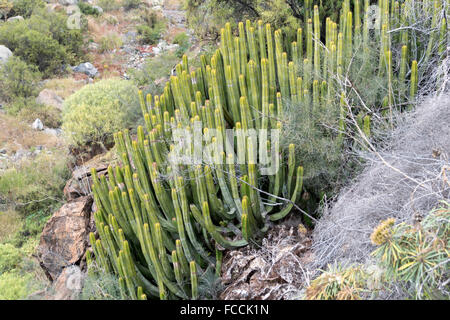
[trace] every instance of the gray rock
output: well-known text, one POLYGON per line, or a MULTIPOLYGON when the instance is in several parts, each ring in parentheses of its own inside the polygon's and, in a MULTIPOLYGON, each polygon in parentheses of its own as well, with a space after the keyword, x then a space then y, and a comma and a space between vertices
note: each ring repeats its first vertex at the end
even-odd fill
POLYGON ((14 155, 12 158, 13 161, 16 162, 22 159, 23 158, 29 157, 31 154, 31 152, 23 149, 19 149, 14 155))
POLYGON ((98 70, 89 62, 85 62, 87 63, 82 63, 77 66, 71 68, 75 72, 83 73, 87 75, 92 78, 96 76, 98 74, 98 70))
POLYGON ((13 17, 9 18, 8 17, 7 22, 20 21, 25 19, 21 16, 15 16, 13 17))
POLYGON ((0 65, 6 63, 9 58, 13 55, 12 51, 10 49, 3 45, 0 45, 0 65))
POLYGON ((37 103, 55 107, 61 110, 62 110, 63 100, 60 96, 58 96, 54 91, 47 89, 45 89, 41 91, 36 99, 37 103))
POLYGON ((44 128, 44 126, 42 122, 38 117, 34 122, 33 121, 32 128, 35 130, 42 131, 44 128))
POLYGON ((62 132, 62 130, 60 129, 55 129, 49 128, 45 128, 44 131, 44 133, 49 134, 47 135, 60 136, 62 132))
POLYGON ((66 5, 67 6, 72 5, 76 5, 78 2, 78 0, 61 0, 57 1, 62 5, 66 5))
POLYGON ((101 15, 103 13, 103 9, 99 6, 95 5, 91 7, 95 8, 93 9, 97 9, 97 10, 101 15))

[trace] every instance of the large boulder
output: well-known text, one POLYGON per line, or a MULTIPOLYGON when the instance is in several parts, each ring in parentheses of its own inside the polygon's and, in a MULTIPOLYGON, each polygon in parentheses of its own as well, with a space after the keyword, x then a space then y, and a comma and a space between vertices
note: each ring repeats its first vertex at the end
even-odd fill
POLYGON ((4 45, 0 45, 0 65, 1 65, 7 62, 7 61, 13 54, 11 50, 5 46, 4 45))
POLYGON ((61 207, 51 218, 46 224, 42 233, 37 251, 41 266, 44 270, 51 281, 56 280, 64 268, 72 265, 81 264, 89 244, 89 233, 95 230, 95 226, 91 212, 93 200, 91 196, 85 196, 68 203, 61 207))

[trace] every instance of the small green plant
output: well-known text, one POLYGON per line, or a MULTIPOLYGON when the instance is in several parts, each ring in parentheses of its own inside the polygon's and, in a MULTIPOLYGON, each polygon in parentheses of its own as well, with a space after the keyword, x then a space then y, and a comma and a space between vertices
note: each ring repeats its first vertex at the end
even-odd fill
POLYGON ((426 216, 424 220, 413 225, 405 223, 396 224, 392 217, 383 221, 373 230, 370 239, 377 248, 372 254, 376 262, 367 266, 361 265, 356 265, 345 268, 340 266, 331 266, 312 282, 306 291, 306 299, 318 299, 322 300, 375 298, 379 296, 380 290, 389 291, 395 286, 399 286, 406 294, 405 298, 422 299, 448 299, 450 295, 448 291, 449 268, 450 264, 449 254, 450 248, 449 240, 450 236, 450 204, 443 200, 440 205, 426 216))
POLYGON ((22 217, 30 216, 39 211, 50 213, 61 204, 63 196, 62 190, 66 182, 70 175, 67 165, 67 158, 62 151, 57 157, 42 153, 38 155, 35 159, 24 160, 18 165, 4 171, 0 177, 0 197, 6 200, 6 204, 20 213, 22 217))
POLYGON ((19 249, 10 244, 0 244, 0 275, 4 273, 12 270, 18 267, 22 261, 22 257, 21 253, 19 249))
POLYGON ((143 44, 154 44, 158 42, 158 41, 161 37, 161 30, 157 27, 151 27, 147 25, 138 25, 137 28, 138 36, 138 40, 143 44))
POLYGON ((88 3, 86 2, 80 2, 79 1, 78 6, 83 14, 88 15, 99 16, 100 14, 99 10, 88 3))
POLYGON ((189 48, 190 43, 189 38, 189 36, 184 32, 180 32, 182 33, 179 33, 174 37, 173 42, 174 44, 178 44, 179 46, 175 52, 178 57, 181 58, 189 48))
POLYGON ((121 5, 120 1, 116 0, 98 0, 97 3, 104 11, 111 11, 119 9, 121 5))
POLYGON ((42 0, 13 0, 13 5, 12 12, 13 12, 15 16, 21 16, 25 18, 27 18, 31 16, 33 12, 33 11, 41 9, 45 7, 45 2, 42 0))
POLYGON ((146 87, 149 89, 145 90, 149 93, 154 94, 164 87, 165 83, 156 83, 154 82, 164 77, 168 78, 170 76, 171 72, 175 65, 179 62, 179 58, 173 53, 166 53, 168 54, 161 55, 147 61, 142 69, 133 69, 128 71, 131 75, 131 79, 135 82, 137 86, 142 87, 146 87))
POLYGON ((129 10, 131 9, 138 8, 142 3, 142 1, 140 0, 122 0, 122 5, 125 9, 129 10))
POLYGON ((126 296, 126 292, 121 291, 119 283, 119 279, 114 275, 109 273, 106 273, 105 270, 99 267, 95 263, 91 263, 89 267, 88 273, 86 278, 84 282, 83 289, 80 296, 80 300, 127 300, 130 298, 126 296))
POLYGON ((122 46, 123 42, 120 36, 116 33, 110 33, 101 38, 99 42, 100 46, 99 51, 102 52, 108 52, 117 49, 121 46, 122 46))
POLYGON ((392 279, 405 284, 413 297, 417 299, 430 298, 443 298, 439 290, 445 289, 444 282, 448 280, 448 272, 450 264, 449 254, 450 250, 450 203, 442 201, 442 205, 434 210, 421 222, 414 226, 405 223, 395 224, 395 219, 389 219, 382 222, 374 231, 371 237, 372 242, 379 247, 371 254, 379 261, 380 266, 384 268, 387 276, 392 279))
POLYGON ((89 143, 106 143, 112 140, 112 134, 118 130, 129 127, 136 122, 139 117, 139 101, 137 95, 137 88, 129 81, 117 79, 110 79, 100 81, 84 87, 71 96, 64 102, 63 119, 63 129, 70 143, 74 145, 83 145, 89 143))

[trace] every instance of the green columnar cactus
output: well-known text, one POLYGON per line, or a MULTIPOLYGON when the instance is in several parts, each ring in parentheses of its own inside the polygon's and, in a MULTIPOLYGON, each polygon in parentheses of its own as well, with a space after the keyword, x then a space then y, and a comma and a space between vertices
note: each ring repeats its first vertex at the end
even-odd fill
MULTIPOLYGON (((328 135, 344 147, 347 128, 347 100, 352 98, 342 90, 356 52, 362 26, 363 47, 369 47, 373 41, 380 44, 380 75, 390 88, 383 105, 394 106, 393 92, 400 92, 400 88, 410 86, 410 99, 414 99, 418 89, 418 62, 412 62, 411 80, 407 83, 410 54, 407 32, 403 31, 399 39, 389 37, 389 28, 398 19, 402 20, 407 7, 393 5, 391 9, 383 13, 383 30, 373 39, 369 32, 368 0, 364 2, 364 18, 361 26, 359 1, 355 1, 355 11, 351 11, 350 0, 345 0, 340 25, 328 19, 321 29, 318 6, 312 8, 312 1, 305 2, 307 17, 304 27, 298 29, 295 41, 289 45, 281 30, 272 31, 271 25, 253 24, 249 21, 238 23, 238 34, 234 34, 230 23, 223 26, 220 46, 211 57, 201 56, 198 70, 192 70, 186 55, 176 69, 177 75, 170 78, 160 96, 138 94, 145 125, 137 128, 136 138, 127 129, 114 135, 121 165, 108 168, 108 178, 92 171, 94 197, 98 210, 94 214, 99 240, 91 233, 90 238, 95 258, 105 271, 117 274, 123 295, 138 299, 175 299, 200 298, 199 285, 203 273, 214 268, 219 275, 222 250, 238 248, 256 242, 267 229, 270 221, 277 221, 287 216, 300 200, 303 190, 303 159, 298 156, 299 147, 290 144, 286 151, 281 142, 270 133, 270 129, 284 130, 289 103, 314 126, 318 126, 317 114, 336 114, 339 131, 328 135), (403 46, 399 75, 392 63, 392 52, 399 44, 403 46), (325 33, 325 45, 320 44, 321 31, 325 33), (268 167, 277 169, 267 174, 262 171, 268 167), (203 153, 198 157, 194 151, 200 149, 203 153), (226 136, 227 129, 231 129, 232 137, 226 136)), ((360 123, 366 135, 370 136, 370 118, 355 108, 360 123)), ((437 21, 439 39, 446 39, 445 21, 437 21)), ((405 93, 398 95, 400 103, 406 100, 405 93)), ((387 2, 380 0, 380 4, 385 10, 387 2)))

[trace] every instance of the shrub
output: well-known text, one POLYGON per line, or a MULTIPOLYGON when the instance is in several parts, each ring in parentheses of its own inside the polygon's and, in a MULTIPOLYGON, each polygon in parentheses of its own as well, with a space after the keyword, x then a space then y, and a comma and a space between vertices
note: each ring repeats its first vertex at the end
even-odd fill
POLYGON ((63 71, 62 66, 63 64, 76 62, 76 57, 83 55, 81 50, 83 42, 82 35, 82 30, 72 30, 67 27, 67 16, 63 13, 50 13, 45 10, 38 10, 28 19, 0 25, 0 42, 12 50, 16 56, 20 57, 24 62, 37 66, 42 73, 46 76, 63 71))
POLYGON ((12 13, 16 16, 20 15, 26 18, 30 17, 35 10, 37 9, 41 9, 45 7, 45 2, 42 0, 12 0, 13 4, 12 13))
POLYGON ((0 275, 4 273, 12 270, 18 267, 22 261, 22 257, 21 253, 19 249, 10 244, 0 244, 0 275))
POLYGON ((106 143, 112 139, 111 135, 118 130, 129 127, 138 119, 140 109, 137 94, 137 89, 132 82, 116 79, 109 79, 100 81, 91 85, 87 85, 67 99, 64 104, 63 119, 63 128, 70 142, 75 145, 83 145, 90 142, 106 143))
POLYGON ((88 15, 99 16, 100 14, 99 10, 88 3, 84 2, 80 2, 79 1, 78 6, 83 14, 88 15))
POLYGON ((274 29, 282 29, 285 33, 290 29, 297 29, 303 22, 312 17, 312 9, 315 4, 319 6, 320 14, 322 18, 331 17, 333 21, 337 21, 343 0, 317 0, 301 1, 279 0, 249 0, 245 1, 227 0, 188 0, 186 3, 187 19, 190 26, 199 36, 218 36, 220 33, 220 28, 228 21, 245 21, 246 19, 255 20, 261 19, 265 23, 270 23, 274 29))
POLYGON ((159 28, 155 27, 151 27, 147 25, 139 25, 138 27, 137 25, 138 39, 139 41, 144 44, 154 44, 158 42, 158 41, 161 37, 161 31, 159 28))
POLYGON ((111 51, 118 48, 123 45, 122 38, 116 33, 110 33, 101 38, 99 42, 100 46, 99 51, 102 52, 106 52, 111 51))
MULTIPOLYGON (((11 237, 18 229, 20 225, 20 217, 16 211, 12 210, 7 210, 4 212, 0 211, 0 243, 8 241, 11 237)), ((0 201, 2 201, 1 197, 0 201)))
POLYGON ((7 18, 8 14, 9 14, 13 6, 13 5, 10 1, 6 0, 0 0, 0 18, 3 18, 6 22, 7 18))
POLYGON ((137 8, 141 5, 142 1, 140 0, 124 0, 122 1, 122 5, 125 9, 129 10, 130 9, 137 8))
POLYGON ((33 287, 36 287, 34 280, 32 275, 27 273, 23 275, 19 273, 15 272, 8 272, 0 275, 0 300, 14 300, 25 299, 32 291, 30 293, 30 289, 33 290, 33 287))
POLYGON ((391 218, 382 221, 373 231, 370 238, 372 242, 377 248, 372 254, 375 264, 364 265, 356 264, 345 268, 339 265, 331 265, 314 280, 307 289, 305 299, 329 300, 333 299, 348 300, 377 298, 384 292, 395 290, 397 294, 402 294, 403 298, 422 299, 449 299, 449 293, 445 285, 448 280, 448 252, 450 248, 448 242, 450 231, 450 206, 448 202, 442 201, 441 205, 430 212, 424 220, 413 225, 405 223, 396 224, 395 219, 391 218))
POLYGON ((163 77, 170 77, 171 71, 180 59, 173 53, 166 53, 168 54, 161 55, 147 61, 142 69, 133 69, 127 72, 131 75, 131 79, 140 87, 145 86, 149 88, 146 90, 153 94, 155 94, 160 91, 163 87, 165 83, 156 84, 155 81, 160 79, 163 77))
POLYGON ((121 5, 119 1, 117 0, 98 0, 98 5, 105 11, 110 11, 119 9, 121 5))
POLYGON ((180 32, 182 33, 179 33, 174 37, 173 42, 174 44, 178 44, 179 46, 176 51, 176 55, 180 58, 182 57, 185 52, 189 49, 190 42, 189 40, 189 36, 184 32, 180 32))
POLYGON ((53 151, 53 155, 43 153, 39 154, 36 158, 23 160, 15 166, 4 171, 0 177, 0 197, 6 199, 7 204, 18 211, 22 216, 30 216, 36 214, 36 212, 41 211, 47 214, 52 212, 60 203, 63 197, 63 188, 70 175, 67 164, 68 160, 66 155, 62 152, 53 151))
POLYGON ((13 55, 5 64, 0 67, 0 94, 8 101, 10 101, 17 97, 21 97, 25 98, 33 96, 37 93, 38 87, 38 83, 41 79, 41 75, 37 67, 33 65, 29 65, 20 59, 20 58, 13 55))

